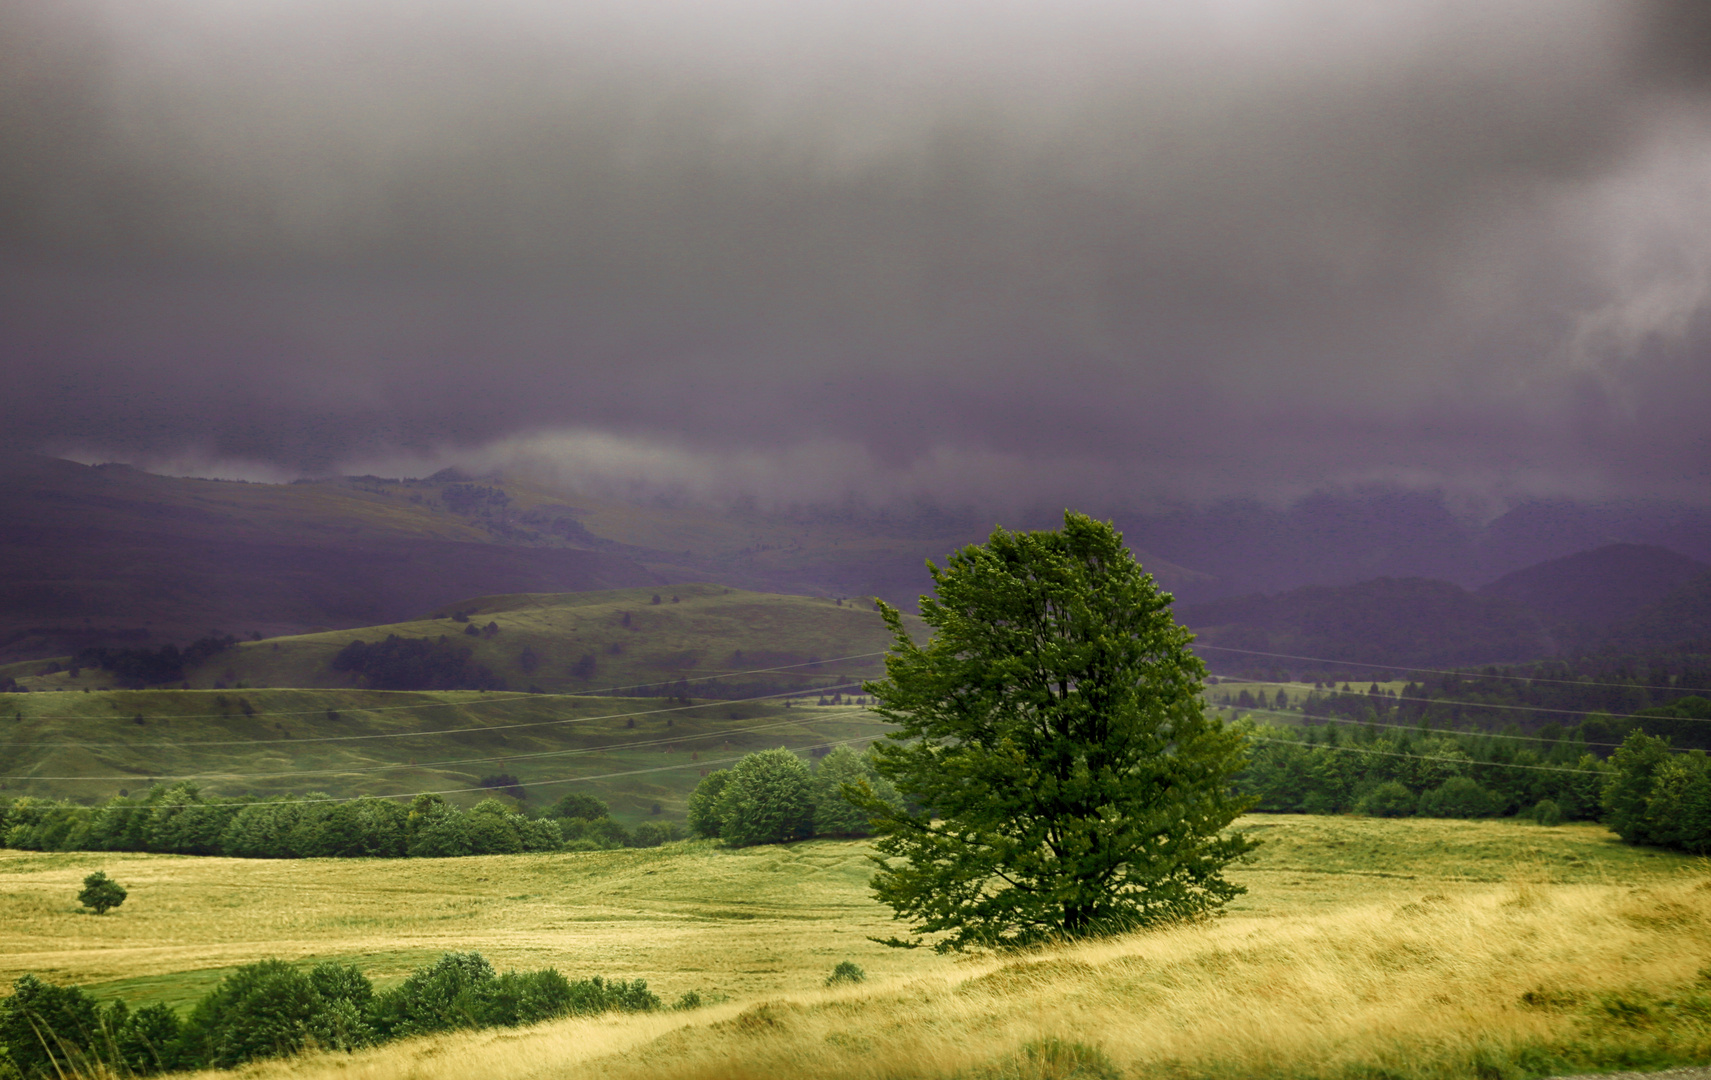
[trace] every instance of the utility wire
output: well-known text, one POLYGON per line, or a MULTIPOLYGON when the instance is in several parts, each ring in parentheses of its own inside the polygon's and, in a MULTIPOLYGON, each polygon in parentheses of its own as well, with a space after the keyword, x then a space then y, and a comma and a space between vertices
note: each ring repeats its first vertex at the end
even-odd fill
POLYGON ((1409 754, 1354 747, 1325 744, 1312 744, 1301 741, 1248 735, 1256 741, 1307 747, 1311 749, 1323 749, 1341 752, 1357 753, 1415 760, 1443 762, 1466 766, 1524 769, 1528 770, 1603 776, 1608 774, 1602 771, 1510 763, 1472 761, 1468 759, 1409 754))
MULTIPOLYGON (((739 756, 696 762, 678 763, 648 768, 581 776, 564 777, 546 780, 531 780, 528 786, 541 787, 650 774, 686 768, 705 768, 709 766, 731 764, 741 760, 739 756)), ((444 795, 483 792, 492 792, 492 788, 478 786, 471 788, 443 789, 435 791, 338 797, 333 796, 295 797, 285 800, 292 804, 354 802, 365 798, 388 799, 413 799, 421 794, 444 795)), ((794 752, 832 747, 840 744, 876 740, 880 735, 863 735, 837 741, 828 741, 789 748, 794 752)), ((264 805, 269 803, 255 800, 225 800, 185 804, 185 808, 264 805)), ((76 805, 60 805, 53 808, 57 811, 96 812, 105 808, 76 805)), ((143 811, 153 809, 149 803, 135 803, 122 808, 143 811)))
MULTIPOLYGON (((486 757, 306 770, 293 770, 281 772, 218 772, 189 774, 143 773, 149 781, 269 779, 366 774, 405 769, 427 769, 453 766, 591 754, 615 750, 635 749, 745 734, 793 726, 807 728, 809 724, 825 722, 833 718, 818 718, 806 720, 792 719, 739 728, 728 728, 698 733, 566 749, 510 754, 486 757)), ((44 776, 27 774, 0 776, 0 779, 22 781, 137 780, 139 773, 114 775, 44 776)))
MULTIPOLYGON (((255 746, 289 744, 299 745, 319 743, 426 737, 431 736, 502 731, 649 716, 758 701, 799 696, 800 691, 782 691, 769 694, 653 709, 497 725, 464 728, 357 735, 267 739, 211 740, 189 742, 161 742, 158 747, 179 749, 204 746, 255 746)), ((103 743, 50 742, 44 743, 0 742, 0 746, 47 748, 127 748, 137 744, 129 742, 103 743)), ((862 685, 854 682, 820 687, 819 691, 841 692, 862 685)), ((311 710, 308 714, 323 715, 325 710, 311 710)))
MULTIPOLYGON (((1538 706, 1512 705, 1466 701, 1455 699, 1402 697, 1392 698, 1387 695, 1382 700, 1399 705, 1406 703, 1417 703, 1423 706, 1443 705, 1456 706, 1474 709, 1492 709, 1496 710, 1538 712, 1572 716, 1582 716, 1591 712, 1603 711, 1596 709, 1564 709, 1538 706)), ((1364 691, 1351 690, 1345 691, 1332 689, 1327 691, 1313 691, 1303 690, 1303 693, 1330 693, 1339 696, 1366 698, 1373 696, 1364 691)), ((1238 682, 1289 688, 1298 684, 1263 680, 1236 680, 1238 682)))
MULTIPOLYGON (((1623 689, 1657 689, 1646 684, 1628 683, 1608 683, 1567 679, 1554 679, 1541 677, 1476 673, 1464 670, 1432 669, 1331 659, 1197 643, 1191 646, 1195 649, 1207 649, 1266 657, 1299 660, 1334 666, 1348 666, 1368 668, 1381 671, 1397 671, 1454 676, 1467 679, 1500 679, 1524 682, 1535 682, 1623 689)), ((1711 688, 1669 686, 1665 688, 1688 693, 1711 693, 1711 688)))
MULTIPOLYGON (((487 695, 464 702, 434 702, 403 705, 366 707, 362 711, 369 712, 405 711, 513 701, 545 697, 574 697, 611 695, 622 691, 658 687, 672 687, 682 683, 689 684, 756 674, 771 674, 886 655, 886 651, 880 651, 771 667, 698 676, 693 679, 666 680, 587 690, 571 694, 546 695, 523 693, 503 695, 487 695)), ((250 716, 263 717, 283 717, 322 714, 324 709, 257 711, 250 716)), ((83 720, 96 719, 85 714, 32 715, 31 720, 83 720)), ((394 691, 359 688, 325 688, 329 691, 373 693, 419 693, 435 691, 394 691)), ((212 719, 229 718, 229 712, 179 715, 173 719, 212 719)), ((313 688, 257 687, 253 690, 286 689, 317 689, 313 688)), ((813 693, 817 688, 807 688, 790 694, 813 693)), ((70 692, 66 691, 38 691, 43 692, 70 692)))
MULTIPOLYGON (((1473 738, 1495 738, 1550 743, 1561 743, 1573 746, 1591 746, 1615 749, 1623 745, 1599 742, 1573 741, 1536 736, 1514 735, 1492 732, 1472 732, 1428 727, 1423 733, 1418 725, 1384 723, 1333 717, 1306 717, 1280 710, 1255 708, 1240 711, 1300 719, 1304 721, 1319 720, 1344 726, 1361 727, 1368 726, 1411 731, 1428 735, 1473 738)), ((1670 751, 1678 753, 1693 753, 1694 749, 1670 747, 1670 751)), ((1304 722, 1301 727, 1307 729, 1304 722)))

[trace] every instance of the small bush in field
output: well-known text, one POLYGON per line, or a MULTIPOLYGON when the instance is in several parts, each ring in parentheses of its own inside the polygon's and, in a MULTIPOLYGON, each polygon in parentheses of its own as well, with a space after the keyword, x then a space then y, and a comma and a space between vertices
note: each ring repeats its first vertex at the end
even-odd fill
POLYGON ((860 966, 851 961, 846 960, 840 962, 833 970, 826 980, 826 986, 861 983, 865 980, 865 972, 860 966))
POLYGON ((128 891, 118 883, 110 878, 102 871, 97 871, 87 876, 83 882, 83 888, 78 894, 77 898, 80 904, 93 910, 98 914, 105 914, 108 910, 120 906, 128 895, 128 891))

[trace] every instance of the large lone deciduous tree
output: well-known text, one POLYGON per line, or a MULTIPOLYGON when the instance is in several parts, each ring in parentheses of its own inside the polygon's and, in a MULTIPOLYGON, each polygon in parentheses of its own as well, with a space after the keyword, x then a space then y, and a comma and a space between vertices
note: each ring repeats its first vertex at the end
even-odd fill
POLYGON ((929 564, 938 597, 922 597, 922 617, 934 633, 925 647, 913 642, 894 607, 879 605, 894 638, 885 678, 865 686, 896 730, 874 750, 875 767, 913 806, 904 809, 869 794, 880 867, 872 882, 877 896, 912 926, 911 946, 930 940, 938 951, 1023 946, 1056 939, 1108 934, 1214 912, 1245 889, 1224 879, 1221 871, 1256 845, 1226 828, 1251 803, 1231 791, 1231 780, 1243 765, 1244 737, 1205 712, 1199 696, 1205 669, 1188 647, 1192 637, 1170 615, 1171 600, 1133 558, 1112 525, 1067 512, 1062 531, 994 532, 987 542, 952 553, 943 569, 929 564))

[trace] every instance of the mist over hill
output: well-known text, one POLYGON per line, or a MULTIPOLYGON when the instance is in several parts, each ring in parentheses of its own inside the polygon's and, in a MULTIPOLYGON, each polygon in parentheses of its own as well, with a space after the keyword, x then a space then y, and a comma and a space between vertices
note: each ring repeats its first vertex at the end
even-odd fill
MULTIPOLYGON (((31 455, 3 455, 0 469, 0 660, 68 656, 90 647, 185 643, 213 632, 274 637, 406 622, 475 596, 664 587, 698 581, 763 592, 887 600, 908 610, 932 585, 925 565, 1003 525, 1015 529, 1057 527, 1062 508, 994 516, 971 506, 758 505, 570 492, 538 480, 445 471, 424 479, 360 476, 275 484, 164 477, 117 465, 89 466, 31 455)), ((1456 515, 1439 494, 1378 491, 1364 494, 1317 494, 1279 508, 1250 502, 1111 513, 1145 567, 1177 598, 1182 617, 1208 641, 1335 658, 1378 655, 1395 664, 1479 663, 1533 659, 1566 649, 1677 641, 1676 625, 1704 605, 1688 593, 1653 611, 1711 561, 1711 513, 1684 505, 1529 503, 1483 524, 1456 515)))
MULTIPOLYGON (((1622 635, 1622 629, 1681 585, 1711 571, 1711 566, 1656 545, 1613 544, 1537 564, 1508 574, 1478 590, 1482 596, 1513 601, 1531 609, 1545 619, 1556 641, 1564 648, 1588 648, 1622 635)), ((1657 644, 1673 644, 1681 638, 1672 638, 1657 644)))

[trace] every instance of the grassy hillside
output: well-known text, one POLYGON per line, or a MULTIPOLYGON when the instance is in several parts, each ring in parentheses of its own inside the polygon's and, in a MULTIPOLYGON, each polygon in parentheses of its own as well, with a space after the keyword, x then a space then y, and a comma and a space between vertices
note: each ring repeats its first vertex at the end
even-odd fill
POLYGON ((393 862, 366 860, 239 861, 209 858, 0 852, 0 979, 31 971, 91 986, 99 995, 187 1004, 233 966, 263 956, 351 961, 385 983, 446 949, 477 948, 502 968, 553 965, 568 973, 643 978, 668 1001, 688 989, 729 1003, 694 1012, 564 1021, 534 1029, 418 1039, 370 1051, 252 1067, 248 1076, 401 1077, 1046 1077, 1044 1039, 1085 1044, 1127 1076, 1526 1076, 1584 1066, 1668 1064, 1711 1052, 1694 985, 1711 947, 1711 890, 1698 863, 1622 845, 1597 826, 1542 827, 1517 823, 1252 816, 1240 822, 1266 843, 1234 876, 1251 889, 1221 921, 1023 957, 963 959, 883 948, 867 938, 892 932, 887 911, 868 898, 865 843, 821 841, 732 851, 704 841, 650 850, 393 862), (79 914, 72 896, 95 861, 133 890, 125 906, 104 917, 79 914), (867 969, 868 983, 832 992, 820 987, 842 959, 867 969))
POLYGON ((510 773, 523 785, 527 801, 545 805, 572 789, 603 797, 628 824, 656 816, 681 821, 685 801, 701 774, 753 750, 784 745, 803 750, 838 742, 862 743, 884 729, 861 707, 761 702, 689 706, 671 699, 456 692, 427 693, 264 689, 236 691, 124 691, 11 695, 0 715, 0 793, 100 801, 125 792, 138 794, 152 784, 191 779, 215 797, 321 792, 340 797, 442 791, 465 806, 486 795, 476 786, 483 777, 510 773))
MULTIPOLYGON (((351 476, 282 485, 160 477, 118 465, 90 466, 29 455, 0 456, 0 656, 0 660, 45 658, 100 644, 186 642, 211 630, 277 635, 394 622, 473 595, 647 586, 714 580, 752 589, 819 596, 882 597, 907 607, 930 585, 923 563, 989 534, 992 521, 970 516, 785 512, 628 502, 573 493, 517 478, 474 478, 445 473, 422 481, 351 476)), ((1144 560, 1168 588, 1204 577, 1148 555, 1144 560)))
MULTIPOLYGON (((891 637, 871 604, 750 592, 713 585, 690 585, 566 594, 518 594, 459 601, 412 621, 242 643, 187 674, 191 688, 280 687, 317 688, 386 688, 386 681, 332 666, 337 653, 355 640, 378 644, 390 635, 438 641, 469 652, 469 668, 489 671, 496 689, 590 692, 626 686, 660 694, 682 682, 697 696, 738 698, 879 675, 891 637)), ((97 667, 22 678, 21 684, 32 690, 102 689, 114 680, 97 667)), ((924 638, 926 628, 911 616, 907 623, 924 638)), ((43 668, 13 664, 12 673, 43 668)))

